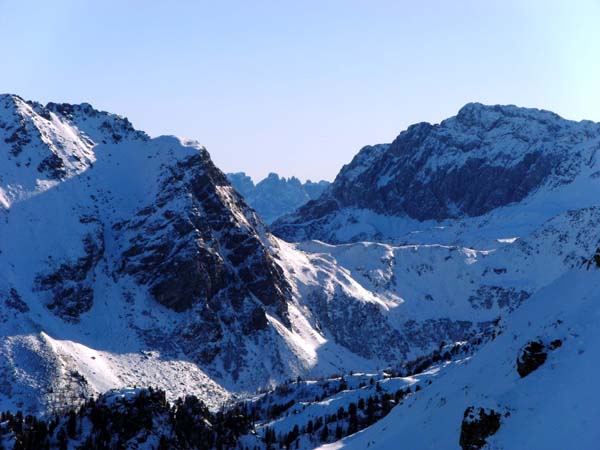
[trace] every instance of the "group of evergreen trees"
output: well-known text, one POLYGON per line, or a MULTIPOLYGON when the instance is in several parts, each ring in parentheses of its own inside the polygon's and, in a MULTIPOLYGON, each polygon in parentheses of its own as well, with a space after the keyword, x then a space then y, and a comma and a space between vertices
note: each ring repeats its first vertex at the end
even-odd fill
POLYGON ((349 388, 344 376, 337 379, 324 380, 316 394, 313 388, 303 391, 307 385, 299 379, 282 385, 275 391, 257 400, 237 403, 214 413, 200 400, 193 396, 178 399, 172 405, 168 402, 164 391, 150 388, 124 393, 108 393, 97 399, 90 399, 77 408, 47 420, 41 420, 33 416, 7 412, 0 415, 0 449, 33 450, 55 449, 64 450, 71 448, 90 450, 103 449, 123 449, 136 446, 161 450, 174 449, 222 450, 231 449, 245 449, 240 442, 240 437, 256 431, 267 449, 297 449, 302 438, 316 444, 338 440, 371 425, 383 417, 411 391, 410 387, 391 393, 384 390, 373 378, 362 381, 358 386, 359 390, 370 384, 370 396, 340 407, 334 412, 309 420, 304 426, 296 425, 287 433, 278 433, 268 426, 256 429, 257 424, 270 422, 283 416, 300 413, 299 403, 301 398, 309 396, 307 402, 318 402, 349 388), (280 404, 272 400, 281 399, 280 404))
MULTIPOLYGON (((357 403, 351 402, 347 408, 341 407, 334 413, 319 417, 314 420, 310 420, 302 427, 295 425, 292 430, 287 433, 277 435, 274 429, 268 426, 264 428, 263 441, 269 449, 293 449, 299 447, 299 440, 302 435, 314 443, 323 443, 341 439, 346 436, 353 434, 371 425, 385 416, 391 411, 392 407, 399 403, 403 398, 411 393, 411 388, 397 390, 394 394, 382 391, 377 382, 376 387, 377 393, 368 397, 359 399, 357 403)), ((417 385, 416 391, 420 389, 417 385)))
POLYGON ((147 388, 130 397, 104 396, 97 400, 90 399, 77 410, 72 410, 64 416, 54 418, 48 422, 18 413, 2 413, 0 420, 0 449, 31 450, 79 448, 83 450, 110 449, 127 449, 133 444, 141 445, 147 442, 157 442, 150 447, 162 450, 175 449, 222 450, 236 448, 240 436, 248 433, 252 427, 250 419, 236 408, 214 413, 201 401, 192 395, 178 400, 172 405, 167 402, 164 391, 147 388))

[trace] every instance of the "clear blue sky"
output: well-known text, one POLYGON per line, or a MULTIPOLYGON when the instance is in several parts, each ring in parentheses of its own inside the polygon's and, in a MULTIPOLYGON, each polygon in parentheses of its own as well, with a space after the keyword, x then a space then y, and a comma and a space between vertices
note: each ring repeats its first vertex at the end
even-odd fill
POLYGON ((196 139, 206 145, 216 163, 225 171, 245 171, 259 179, 271 171, 303 178, 330 179, 363 145, 390 141, 411 123, 422 121, 436 122, 454 114, 465 102, 508 103, 554 110, 566 118, 600 120, 600 0, 404 1, 164 1, 0 0, 0 90, 38 101, 91 102, 95 107, 128 116, 137 127, 154 135, 173 134, 196 139))

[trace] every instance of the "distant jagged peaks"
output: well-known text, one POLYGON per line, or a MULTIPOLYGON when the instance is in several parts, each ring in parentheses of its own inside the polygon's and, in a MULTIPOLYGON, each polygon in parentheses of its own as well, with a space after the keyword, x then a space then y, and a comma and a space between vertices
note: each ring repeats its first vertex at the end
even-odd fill
POLYGON ((247 200, 250 194, 255 190, 255 185, 251 177, 244 172, 238 172, 236 173, 227 173, 226 175, 229 181, 239 193, 243 195, 247 200))
POLYGON ((326 181, 313 182, 308 179, 304 184, 297 177, 284 178, 275 173, 269 173, 268 176, 255 185, 251 177, 242 172, 226 174, 230 182, 243 196, 246 200, 259 214, 265 222, 270 223, 283 215, 292 211, 309 201, 318 198, 329 185, 330 183, 326 181))
POLYGON ((325 195, 277 221, 273 226, 275 233, 287 240, 317 239, 332 241, 361 240, 374 236, 385 237, 387 231, 351 212, 359 210, 382 217, 400 217, 420 221, 478 217, 505 206, 517 204, 546 189, 554 190, 571 184, 577 179, 593 180, 597 171, 597 151, 600 147, 600 124, 588 121, 577 122, 566 120, 552 112, 509 105, 488 106, 478 103, 468 103, 454 116, 438 124, 420 123, 410 126, 391 143, 364 147, 351 162, 343 167, 325 195))

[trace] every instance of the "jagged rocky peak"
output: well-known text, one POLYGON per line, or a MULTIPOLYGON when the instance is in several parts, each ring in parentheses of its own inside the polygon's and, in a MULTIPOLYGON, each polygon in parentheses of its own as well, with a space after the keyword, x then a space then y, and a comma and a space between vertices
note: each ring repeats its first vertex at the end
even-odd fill
MULTIPOLYGON (((13 133, 8 136, 9 143, 18 142, 18 134, 26 134, 37 129, 40 138, 51 138, 47 134, 51 125, 72 127, 77 129, 76 134, 83 134, 86 142, 91 144, 108 143, 117 143, 124 139, 138 139, 147 140, 148 136, 143 132, 135 129, 129 120, 125 117, 95 109, 89 103, 73 104, 51 102, 45 105, 32 101, 27 101, 16 95, 10 94, 0 94, 0 116, 2 120, 2 129, 13 133)), ((13 145, 13 153, 18 153, 22 150, 13 145)))
POLYGON ((124 141, 148 140, 148 136, 143 132, 135 130, 126 118, 97 110, 88 104, 77 105, 49 103, 45 106, 37 102, 27 101, 16 95, 4 94, 0 96, 0 162, 0 205, 7 208, 15 202, 52 187, 58 182, 69 178, 86 170, 96 161, 95 146, 99 144, 114 144, 124 141))
POLYGON ((248 317, 257 307, 277 305, 274 310, 284 319, 289 288, 280 269, 273 261, 269 249, 271 244, 264 226, 256 214, 230 186, 224 174, 214 166, 207 151, 201 148, 198 153, 173 165, 158 182, 160 187, 154 203, 138 212, 135 218, 114 225, 120 232, 125 231, 129 246, 123 254, 123 271, 150 285, 152 294, 161 303, 177 311, 186 310, 198 303, 212 302, 214 308, 221 309, 223 301, 233 302, 235 308, 242 308, 246 297, 259 300, 246 306, 248 317), (160 228, 168 232, 157 235, 147 231, 160 228))
POLYGON ((558 184, 572 181, 583 161, 581 152, 587 150, 588 156, 592 155, 600 135, 600 128, 597 124, 569 122, 550 112, 506 106, 489 106, 473 103, 462 108, 456 116, 437 125, 422 123, 411 126, 396 139, 385 151, 377 153, 370 148, 363 150, 367 155, 356 160, 340 172, 332 188, 335 197, 343 205, 371 208, 381 213, 405 214, 419 220, 481 215, 497 207, 521 200, 546 181, 558 184), (591 139, 589 148, 577 148, 591 139))
POLYGON ((265 179, 258 184, 263 183, 271 183, 286 182, 291 185, 296 186, 301 186, 302 184, 300 180, 296 177, 292 176, 288 178, 284 177, 280 177, 277 173, 271 172, 270 172, 265 179))
POLYGON ((0 108, 4 110, 9 110, 16 111, 20 105, 27 102, 17 95, 8 93, 0 94, 0 108))
POLYGON ((74 104, 62 103, 54 103, 50 102, 42 109, 42 113, 49 117, 51 112, 66 120, 88 135, 95 143, 118 143, 124 139, 136 139, 145 140, 149 139, 146 133, 135 129, 129 120, 125 117, 111 113, 94 109, 89 103, 74 104))
POLYGON ((516 203, 536 193, 542 188, 555 189, 573 182, 579 176, 596 172, 596 153, 600 146, 600 124, 587 121, 577 122, 566 120, 552 112, 511 106, 487 106, 476 102, 464 106, 457 115, 438 124, 420 123, 408 127, 390 145, 365 146, 348 165, 343 167, 331 187, 323 197, 302 207, 294 213, 277 221, 272 229, 282 237, 293 240, 305 238, 326 238, 326 233, 321 228, 332 221, 346 209, 364 209, 380 215, 404 217, 421 221, 481 216, 500 207, 516 203))

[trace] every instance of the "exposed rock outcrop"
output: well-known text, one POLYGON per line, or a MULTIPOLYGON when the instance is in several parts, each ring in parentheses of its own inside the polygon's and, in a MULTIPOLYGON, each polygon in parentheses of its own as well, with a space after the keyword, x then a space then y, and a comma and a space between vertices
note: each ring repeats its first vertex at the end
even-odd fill
POLYGON ((546 362, 549 352, 550 352, 562 346, 562 340, 556 339, 546 345, 542 340, 531 341, 525 346, 516 361, 517 371, 521 377, 524 377, 536 370, 546 362))
POLYGON ((479 450, 485 446, 488 438, 496 433, 500 429, 501 423, 501 414, 492 409, 478 408, 471 406, 465 410, 463 420, 461 424, 460 445, 463 450, 479 450))

